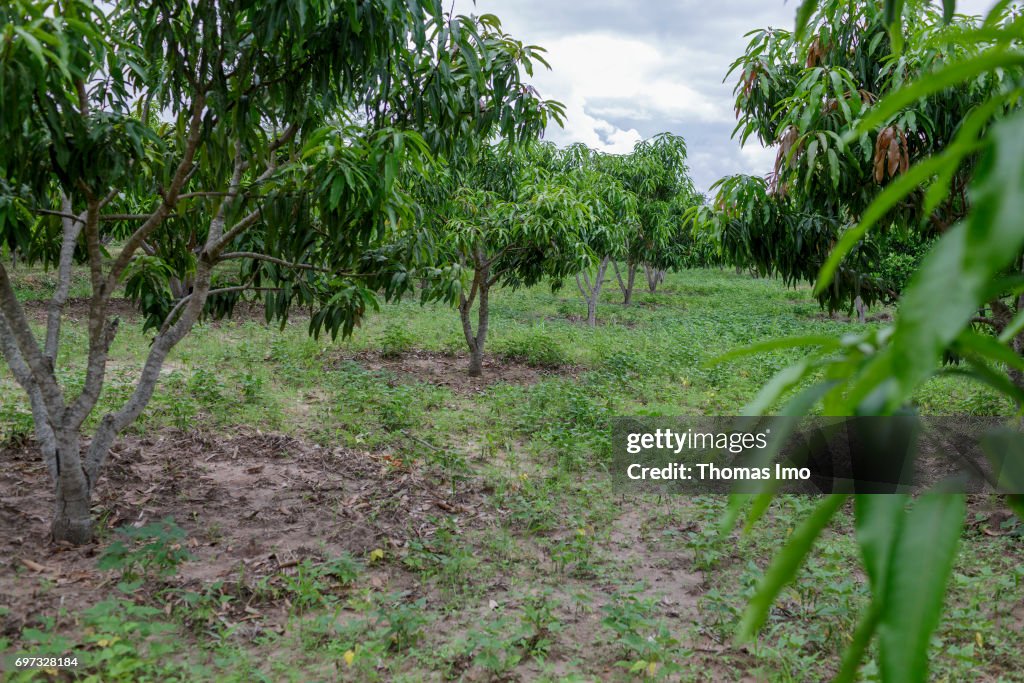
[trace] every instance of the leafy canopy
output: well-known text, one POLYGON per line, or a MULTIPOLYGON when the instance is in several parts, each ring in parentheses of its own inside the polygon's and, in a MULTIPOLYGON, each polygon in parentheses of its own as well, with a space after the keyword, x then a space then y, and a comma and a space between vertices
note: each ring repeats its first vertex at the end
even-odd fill
MULTIPOLYGON (((894 324, 836 340, 813 338, 779 340, 776 347, 805 346, 812 349, 804 359, 778 373, 747 408, 752 413, 764 413, 787 397, 782 413, 801 416, 818 405, 826 415, 912 415, 914 391, 937 374, 966 374, 1014 399, 1021 413, 1024 395, 1014 375, 1024 369, 1021 340, 1024 318, 1020 303, 1024 229, 1019 218, 1024 200, 1024 116, 1021 110, 1024 16, 1008 2, 999 2, 981 23, 955 16, 955 0, 944 0, 943 26, 934 11, 898 0, 878 4, 804 0, 798 12, 796 40, 803 40, 843 7, 873 18, 892 44, 889 74, 907 71, 878 102, 862 99, 861 114, 838 139, 849 146, 874 133, 877 142, 864 157, 863 171, 889 184, 866 203, 852 193, 850 225, 841 236, 820 272, 819 293, 834 285, 858 241, 888 224, 888 216, 912 216, 929 223, 951 219, 907 283, 894 324), (977 331, 973 324, 979 310, 1007 298, 1017 299, 1017 311, 994 336, 977 331), (958 120, 946 120, 942 112, 929 113, 930 103, 945 102, 952 107, 985 90, 989 98, 957 111, 958 120), (944 367, 941 360, 952 351, 964 360, 963 367, 944 367)), ((878 666, 882 681, 927 681, 931 636, 939 621, 965 517, 964 495, 932 493, 911 501, 904 495, 860 495, 854 501, 857 537, 872 596, 852 637, 835 680, 852 682, 874 639, 878 641, 878 666)), ((752 639, 784 586, 791 580, 845 497, 827 497, 794 533, 774 559, 747 610, 740 636, 752 639)), ((990 433, 982 445, 1013 490, 1024 490, 1024 440, 1018 426, 990 433)), ((747 500, 736 496, 730 502, 729 527, 747 500)), ((1022 496, 1012 494, 1004 499, 1020 515, 1024 515, 1022 496)), ((753 518, 764 511, 771 496, 765 493, 753 507, 753 518)), ((876 41, 868 31, 856 46, 876 41)), ((781 172, 786 176, 791 161, 787 158, 781 172)))
MULTIPOLYGON (((733 63, 730 73, 739 75, 735 91, 738 122, 734 133, 743 144, 753 137, 763 144, 778 148, 774 168, 767 180, 746 176, 729 177, 717 183, 718 197, 708 225, 729 260, 767 274, 779 274, 786 282, 814 281, 834 244, 867 215, 868 207, 887 187, 915 181, 903 180, 913 164, 930 158, 952 145, 971 114, 1016 87, 1017 75, 997 69, 936 89, 881 117, 875 103, 909 83, 980 55, 992 46, 962 38, 974 29, 973 19, 957 15, 945 16, 929 2, 909 2, 900 15, 906 39, 891 40, 892 10, 879 3, 831 1, 802 5, 800 32, 772 29, 753 31, 745 53, 733 63)), ((832 263, 830 285, 817 288, 820 301, 831 310, 845 307, 858 295, 868 303, 894 300, 902 283, 886 276, 882 263, 891 246, 907 239, 926 240, 943 233, 966 214, 969 203, 966 189, 974 170, 973 158, 938 172, 949 192, 927 194, 922 187, 901 194, 900 201, 887 204, 882 215, 869 217, 885 229, 870 240, 849 239, 849 247, 832 263)))

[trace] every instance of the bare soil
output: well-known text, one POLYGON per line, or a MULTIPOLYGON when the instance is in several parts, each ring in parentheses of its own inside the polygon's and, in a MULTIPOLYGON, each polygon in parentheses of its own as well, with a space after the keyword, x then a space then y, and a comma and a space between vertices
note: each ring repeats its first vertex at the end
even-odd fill
MULTIPOLYGON (((65 306, 65 314, 64 323, 78 323, 86 321, 89 315, 90 299, 83 297, 69 298, 65 306)), ((131 300, 124 298, 111 298, 108 304, 108 309, 111 316, 116 316, 126 320, 137 320, 141 317, 137 308, 131 300)), ((49 303, 49 299, 25 300, 23 304, 26 315, 34 321, 44 323, 46 321, 49 303)))
MULTIPOLYGON (((252 581, 294 566, 307 557, 314 561, 346 552, 361 557, 378 548, 389 553, 410 539, 431 537, 441 517, 463 529, 487 523, 478 481, 461 484, 458 497, 429 471, 389 455, 324 448, 291 437, 250 431, 226 438, 167 429, 148 437, 126 437, 115 446, 96 491, 94 517, 103 520, 99 541, 79 548, 50 543, 48 529, 53 497, 46 471, 33 444, 0 449, 0 607, 0 635, 14 636, 22 625, 94 603, 101 593, 113 592, 118 575, 97 570, 97 556, 112 539, 116 527, 145 524, 173 515, 177 524, 187 532, 186 548, 192 556, 173 580, 176 584, 202 586, 244 574, 252 581)), ((394 579, 385 568, 370 580, 382 586, 394 579)))
POLYGON ((353 361, 372 371, 384 371, 394 374, 399 382, 420 382, 448 388, 456 394, 467 395, 480 393, 495 384, 502 383, 525 385, 535 384, 545 378, 555 376, 577 379, 582 369, 575 366, 539 367, 507 358, 485 354, 482 377, 470 377, 467 372, 469 362, 468 355, 462 353, 454 355, 430 351, 417 350, 394 357, 385 357, 377 352, 365 352, 340 356, 336 362, 353 361))

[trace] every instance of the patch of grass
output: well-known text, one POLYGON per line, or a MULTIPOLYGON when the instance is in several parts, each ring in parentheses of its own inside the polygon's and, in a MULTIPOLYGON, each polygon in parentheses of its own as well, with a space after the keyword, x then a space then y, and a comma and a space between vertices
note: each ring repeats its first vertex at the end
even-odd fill
POLYGON ((502 358, 523 362, 531 366, 553 368, 565 364, 568 358, 557 338, 546 331, 543 326, 524 327, 513 328, 511 333, 500 338, 494 345, 494 349, 502 358))

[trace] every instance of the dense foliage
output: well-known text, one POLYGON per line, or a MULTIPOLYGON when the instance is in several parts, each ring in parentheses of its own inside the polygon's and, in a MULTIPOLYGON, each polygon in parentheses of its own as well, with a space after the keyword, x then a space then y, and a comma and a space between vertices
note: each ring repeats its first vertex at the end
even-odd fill
POLYGON ((597 219, 604 209, 594 185, 586 182, 579 174, 564 173, 561 152, 548 143, 517 144, 505 142, 479 147, 469 164, 448 168, 423 183, 424 209, 439 249, 434 257, 441 269, 460 279, 455 288, 448 279, 425 287, 425 296, 452 300, 457 304, 470 357, 469 375, 480 376, 488 330, 491 288, 530 286, 547 277, 556 283, 587 268, 594 255, 589 245, 599 232, 618 229, 597 219), (475 327, 471 319, 474 307, 478 316, 475 327))
POLYGON ((89 498, 113 440, 147 405, 167 354, 205 313, 228 314, 239 297, 252 291, 263 295, 268 318, 284 320, 293 305, 313 307, 312 332, 349 333, 375 301, 377 289, 392 297, 410 285, 406 262, 429 251, 429 244, 418 241, 416 253, 397 253, 382 246, 419 229, 419 212, 408 191, 408 175, 432 172, 435 157, 456 156, 496 134, 516 140, 535 138, 562 107, 544 100, 523 79, 541 52, 504 34, 496 17, 450 17, 439 2, 308 0, 286 3, 195 0, 94 5, 86 1, 17 0, 0 8, 5 37, 0 55, 0 89, 4 106, 0 136, 0 238, 26 260, 56 266, 62 277, 49 307, 45 343, 38 342, 0 264, 0 340, 7 363, 31 399, 39 442, 58 491, 53 536, 77 542, 90 538, 89 498), (140 306, 155 334, 139 382, 125 403, 104 416, 84 458, 79 453, 81 428, 97 404, 118 322, 108 303, 120 288, 140 306), (67 395, 54 372, 72 265, 83 259, 90 269, 89 364, 78 395, 67 395), (120 251, 108 255, 104 245, 119 237, 120 251))
MULTIPOLYGON (((996 388, 1022 409, 1021 311, 1019 278, 1024 235, 1019 217, 1024 188, 1024 116, 1021 111, 1024 16, 1001 1, 981 23, 956 17, 951 0, 944 3, 946 27, 929 8, 893 0, 880 4, 807 0, 799 9, 796 36, 817 59, 827 44, 808 36, 854 7, 858 16, 872 17, 888 37, 854 40, 856 46, 891 41, 904 49, 893 53, 888 73, 901 75, 883 99, 864 98, 850 109, 850 130, 832 141, 849 145, 874 134, 877 143, 865 145, 863 170, 888 185, 872 199, 850 192, 850 218, 860 221, 839 233, 818 276, 817 293, 827 296, 855 248, 873 230, 884 230, 892 222, 918 220, 938 227, 940 234, 906 284, 893 325, 842 338, 796 338, 768 346, 818 348, 768 382, 747 410, 756 413, 769 410, 795 389, 782 412, 799 415, 818 406, 828 415, 888 415, 914 412, 912 397, 923 384, 937 375, 959 373, 996 388), (963 360, 963 366, 945 368, 941 361, 952 352, 963 360), (932 104, 945 106, 959 118, 946 120, 944 110, 929 111, 932 104), (981 90, 987 97, 967 107, 962 104, 981 90), (903 77, 901 68, 922 64, 903 77), (978 315, 988 307, 993 318, 978 315)), ((965 516, 965 496, 935 492, 911 502, 906 495, 857 496, 855 504, 856 535, 873 596, 850 643, 837 680, 853 680, 872 640, 877 638, 881 678, 887 681, 927 681, 931 633, 937 626, 965 516)), ((741 626, 742 636, 751 638, 764 622, 773 601, 798 568, 844 499, 829 496, 795 531, 766 574, 741 626)), ((1024 489, 1024 442, 1018 424, 989 434, 983 446, 1011 491, 1024 489)), ((815 173, 808 144, 806 157, 790 149, 780 170, 784 179, 795 158, 813 186, 815 173)), ((1020 516, 1024 512, 1020 496, 1005 497, 1020 516)), ((754 508, 755 519, 770 499, 764 495, 754 508)), ((745 501, 733 500, 735 514, 745 501)))
MULTIPOLYGON (((778 150, 774 167, 767 180, 741 175, 720 180, 711 225, 728 260, 768 274, 779 274, 786 282, 813 282, 836 241, 862 218, 881 190, 895 184, 913 164, 932 157, 953 144, 966 119, 979 109, 990 112, 1019 84, 1019 70, 993 70, 910 101, 890 116, 875 119, 870 127, 860 125, 879 100, 944 67, 981 55, 989 46, 962 38, 974 27, 973 19, 957 15, 946 17, 928 2, 912 2, 903 10, 905 38, 890 40, 890 10, 875 2, 823 2, 806 12, 800 32, 769 28, 753 32, 744 55, 735 61, 730 72, 739 76, 735 91, 738 122, 735 132, 742 144, 752 138, 778 150)), ((818 288, 819 301, 830 310, 850 307, 857 296, 866 304, 896 301, 905 278, 893 277, 886 256, 908 242, 925 242, 946 231, 965 216, 970 204, 966 189, 974 172, 974 156, 970 156, 942 171, 943 193, 916 188, 876 217, 881 229, 869 238, 857 241, 835 268, 828 287, 818 288)))

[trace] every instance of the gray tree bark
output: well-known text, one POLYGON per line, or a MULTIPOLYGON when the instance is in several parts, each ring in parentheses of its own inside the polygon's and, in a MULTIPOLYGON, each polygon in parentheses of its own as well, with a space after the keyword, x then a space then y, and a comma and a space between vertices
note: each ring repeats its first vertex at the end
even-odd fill
POLYGON ((664 270, 654 268, 647 264, 644 264, 644 269, 650 293, 655 293, 658 287, 664 280, 666 274, 664 270))
POLYGON ((638 264, 627 262, 627 278, 624 280, 618 268, 617 263, 613 264, 617 280, 624 297, 623 305, 631 305, 633 291, 635 283, 635 279, 638 268, 638 264))
MULTIPOLYGON (((88 216, 84 213, 75 218, 61 217, 63 234, 58 269, 58 285, 48 308, 47 328, 44 353, 51 363, 56 362, 61 320, 70 288, 74 251, 79 234, 88 216)), ((71 200, 62 193, 61 202, 61 212, 70 215, 72 211, 71 200)))
POLYGON ((116 436, 140 415, 152 396, 168 353, 188 333, 202 312, 210 292, 212 273, 228 244, 260 219, 260 208, 253 211, 227 229, 225 216, 227 207, 237 198, 246 165, 237 146, 233 175, 211 224, 198 261, 190 293, 175 306, 152 341, 142 372, 131 396, 121 407, 103 416, 86 453, 81 451, 82 425, 96 406, 103 385, 109 349, 117 330, 118 320, 109 318, 108 304, 135 252, 146 247, 146 239, 171 211, 191 168, 201 132, 203 102, 200 96, 193 105, 192 127, 184 153, 168 188, 142 226, 136 230, 105 273, 99 229, 100 209, 117 194, 113 190, 105 199, 87 198, 85 212, 74 215, 69 197, 62 197, 62 242, 58 272, 58 285, 48 308, 46 332, 42 344, 35 338, 4 265, 0 262, 0 351, 13 375, 29 396, 39 445, 56 493, 51 530, 53 539, 78 544, 89 542, 94 532, 89 504, 103 465, 116 436), (80 236, 84 236, 92 291, 87 327, 89 339, 85 379, 81 393, 71 402, 66 400, 53 368, 59 352, 60 323, 70 286, 74 248, 80 236))
POLYGON ((591 327, 596 327, 596 314, 597 306, 604 283, 610 258, 606 256, 599 263, 592 281, 588 272, 584 271, 576 276, 577 285, 587 304, 587 324, 591 327))
POLYGON ((490 272, 490 262, 485 258, 481 248, 476 246, 473 253, 474 267, 474 277, 469 296, 460 293, 459 313, 470 356, 468 371, 469 377, 482 377, 483 357, 489 322, 489 290, 495 281, 490 272), (474 332, 471 316, 473 306, 478 300, 477 319, 477 327, 474 332))

